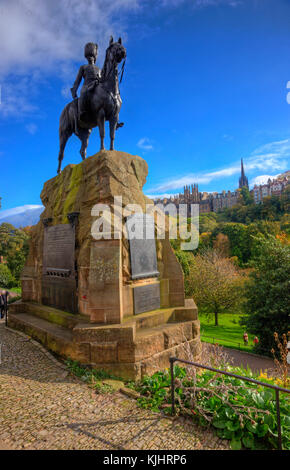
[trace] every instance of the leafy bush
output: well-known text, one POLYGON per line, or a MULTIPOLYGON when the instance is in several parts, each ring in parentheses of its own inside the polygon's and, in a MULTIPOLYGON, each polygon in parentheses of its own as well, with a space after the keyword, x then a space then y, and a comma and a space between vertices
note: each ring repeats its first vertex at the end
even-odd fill
POLYGON ((0 226, 0 256, 3 256, 7 263, 7 265, 16 281, 13 285, 19 284, 20 276, 22 270, 26 260, 28 254, 29 248, 29 231, 26 229, 16 229, 13 225, 6 223, 2 223, 0 226))
POLYGON ((290 246, 284 245, 273 237, 266 239, 260 237, 256 246, 256 251, 253 265, 255 270, 250 273, 249 281, 246 283, 245 294, 246 301, 245 306, 245 310, 248 315, 245 319, 244 322, 249 332, 258 336, 259 342, 255 348, 257 352, 269 351, 276 346, 273 335, 274 330, 280 336, 288 331, 289 327, 290 283, 290 246))
MULTIPOLYGON (((202 425, 210 425, 214 427, 218 436, 223 439, 231 440, 231 449, 239 449, 243 447, 251 449, 272 448, 277 448, 277 424, 275 391, 231 377, 208 371, 189 375, 185 368, 175 365, 174 369, 175 379, 175 400, 177 412, 192 416, 202 425)), ((172 412, 169 405, 171 401, 170 388, 170 371, 159 371, 150 377, 146 377, 137 387, 142 396, 138 401, 140 406, 157 411, 162 407, 166 413, 172 412)), ((286 394, 280 394, 280 406, 283 448, 290 449, 290 402, 286 394)), ((237 374, 253 377, 253 373, 238 368, 228 367, 228 370, 237 374)))
POLYGON ((3 264, 0 264, 0 285, 6 288, 8 288, 14 285, 15 280, 10 270, 7 265, 3 264))

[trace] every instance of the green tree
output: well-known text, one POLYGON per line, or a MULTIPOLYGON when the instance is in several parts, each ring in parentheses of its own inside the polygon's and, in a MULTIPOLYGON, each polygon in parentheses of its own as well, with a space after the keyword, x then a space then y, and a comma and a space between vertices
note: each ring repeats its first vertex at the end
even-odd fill
POLYGON ((258 352, 270 351, 275 345, 273 334, 276 332, 280 335, 287 333, 290 327, 289 307, 290 303, 290 246, 282 244, 272 236, 266 239, 262 237, 256 240, 254 256, 254 270, 250 275, 249 281, 245 285, 245 299, 246 297, 245 309, 247 316, 243 321, 250 333, 257 335, 260 341, 256 348, 258 352))
POLYGON ((241 188, 241 194, 242 204, 246 205, 250 205, 250 204, 254 203, 254 199, 249 190, 246 186, 245 186, 241 188))
POLYGON ((237 256, 239 260, 241 265, 245 264, 249 259, 251 255, 250 244, 250 240, 248 232, 248 228, 245 224, 237 223, 225 223, 219 225, 213 233, 213 239, 215 240, 219 232, 227 236, 230 242, 230 246, 231 256, 237 256))
POLYGON ((7 265, 3 264, 0 264, 0 286, 3 287, 9 288, 13 286, 15 282, 15 280, 10 270, 7 265))
POLYGON ((25 263, 28 252, 28 245, 29 235, 25 231, 20 229, 16 229, 13 225, 6 223, 0 224, 0 256, 2 256, 6 262, 8 267, 13 275, 18 282, 19 280, 21 271, 25 263))

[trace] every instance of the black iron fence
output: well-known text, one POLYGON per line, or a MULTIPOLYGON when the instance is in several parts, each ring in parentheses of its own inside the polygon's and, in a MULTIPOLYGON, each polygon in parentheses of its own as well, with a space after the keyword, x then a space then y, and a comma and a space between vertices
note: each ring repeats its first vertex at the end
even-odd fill
POLYGON ((205 369, 214 372, 236 378, 240 380, 253 383, 257 385, 269 388, 275 390, 276 400, 277 423, 278 433, 278 449, 282 451, 282 437, 281 430, 280 407, 280 400, 279 393, 281 392, 290 394, 290 390, 285 388, 279 387, 275 385, 269 384, 250 378, 242 376, 208 366, 193 362, 181 359, 174 357, 169 358, 170 363, 171 383, 171 393, 172 411, 172 415, 176 414, 175 413, 175 391, 174 368, 174 363, 179 362, 199 368, 205 369))

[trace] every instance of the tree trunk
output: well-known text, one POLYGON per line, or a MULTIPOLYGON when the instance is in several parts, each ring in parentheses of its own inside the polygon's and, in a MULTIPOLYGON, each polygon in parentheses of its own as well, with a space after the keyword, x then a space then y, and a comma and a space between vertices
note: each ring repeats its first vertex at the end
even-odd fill
POLYGON ((215 326, 218 326, 218 312, 214 312, 215 316, 215 326))

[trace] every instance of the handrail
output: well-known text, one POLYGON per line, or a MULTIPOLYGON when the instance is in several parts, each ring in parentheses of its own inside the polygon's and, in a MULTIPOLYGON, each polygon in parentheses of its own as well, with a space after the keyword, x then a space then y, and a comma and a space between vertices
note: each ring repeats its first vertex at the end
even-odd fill
POLYGON ((179 362, 218 373, 232 377, 258 385, 273 389, 275 390, 276 398, 277 421, 278 433, 278 449, 282 451, 281 419, 280 421, 280 403, 279 392, 282 392, 290 394, 290 390, 285 388, 263 382, 247 377, 242 376, 229 372, 218 369, 208 366, 186 360, 173 357, 168 358, 170 362, 171 384, 171 391, 172 411, 172 415, 176 414, 175 413, 175 398, 174 375, 174 362, 179 362))

